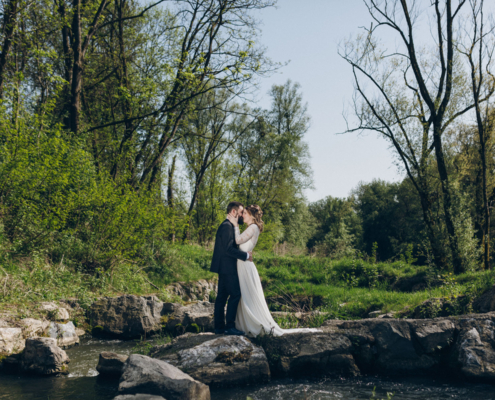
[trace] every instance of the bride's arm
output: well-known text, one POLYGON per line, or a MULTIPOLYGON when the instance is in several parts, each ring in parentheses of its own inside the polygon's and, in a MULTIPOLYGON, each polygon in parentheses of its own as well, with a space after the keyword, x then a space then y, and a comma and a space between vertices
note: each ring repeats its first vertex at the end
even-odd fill
POLYGON ((245 243, 251 239, 255 234, 257 229, 257 227, 255 224, 251 224, 242 234, 240 234, 240 230, 238 226, 235 227, 235 240, 237 244, 241 244, 245 243))

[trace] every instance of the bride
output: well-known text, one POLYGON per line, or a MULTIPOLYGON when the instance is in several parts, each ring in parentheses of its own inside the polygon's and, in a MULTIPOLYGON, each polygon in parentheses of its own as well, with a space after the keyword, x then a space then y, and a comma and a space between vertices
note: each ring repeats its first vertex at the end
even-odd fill
MULTIPOLYGON (((292 329, 281 329, 272 317, 266 302, 258 272, 254 263, 250 261, 245 261, 237 260, 237 269, 241 292, 241 299, 238 306, 236 320, 236 329, 246 332, 250 336, 256 337, 260 334, 272 334, 275 336, 281 336, 288 333, 303 332, 315 332, 319 330, 308 328, 292 329)), ((256 205, 252 205, 245 208, 242 216, 248 227, 241 235, 239 228, 237 219, 229 214, 228 218, 235 228, 235 240, 241 250, 247 252, 252 252, 258 240, 260 234, 263 230, 262 211, 260 207, 256 205)))

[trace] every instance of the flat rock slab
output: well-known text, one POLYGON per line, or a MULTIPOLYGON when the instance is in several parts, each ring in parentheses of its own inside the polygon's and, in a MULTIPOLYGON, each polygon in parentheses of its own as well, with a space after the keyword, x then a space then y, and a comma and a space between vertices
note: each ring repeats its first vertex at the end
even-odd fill
POLYGON ((177 337, 172 343, 152 348, 150 356, 166 361, 187 373, 197 380, 211 386, 229 386, 264 382, 270 380, 270 370, 267 358, 263 348, 255 345, 246 337, 236 336, 228 336, 209 334, 189 334, 177 337))
POLYGON ((143 355, 133 354, 125 362, 122 376, 120 380, 119 388, 119 392, 123 394, 148 394, 162 396, 169 400, 210 400, 210 391, 208 386, 193 379, 193 378, 167 362, 151 358, 143 355))
POLYGON ((304 332, 287 334, 279 337, 267 336, 261 337, 259 341, 267 354, 272 374, 277 376, 332 375, 354 376, 360 373, 352 355, 352 343, 346 336, 330 332, 304 332))
POLYGON ((123 372, 123 368, 124 364, 128 357, 128 356, 115 353, 111 352, 102 352, 99 356, 99 360, 96 369, 101 375, 105 376, 109 376, 120 377, 123 372))
POLYGON ((107 297, 99 300, 92 304, 88 314, 88 318, 92 323, 97 333, 108 334, 125 338, 136 338, 157 331, 161 329, 161 315, 163 304, 154 296, 148 296, 144 297, 131 295, 126 295, 118 297, 112 298, 107 297))
POLYGON ((144 394, 138 394, 134 395, 120 395, 114 398, 113 400, 166 400, 164 397, 152 395, 144 394))
POLYGON ((56 339, 50 338, 28 338, 26 341, 26 346, 21 357, 21 369, 25 372, 41 375, 66 374, 69 372, 68 365, 70 360, 64 350, 60 349, 57 345, 56 339))

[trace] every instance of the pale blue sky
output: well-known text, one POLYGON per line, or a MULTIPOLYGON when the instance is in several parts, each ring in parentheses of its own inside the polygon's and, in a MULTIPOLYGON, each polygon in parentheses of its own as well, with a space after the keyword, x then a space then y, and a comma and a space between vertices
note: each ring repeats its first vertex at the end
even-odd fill
POLYGON ((262 104, 269 106, 267 92, 272 84, 282 84, 288 79, 300 83, 312 120, 311 127, 306 137, 310 149, 315 189, 306 193, 308 200, 315 201, 329 195, 336 197, 345 197, 361 181, 368 182, 375 178, 391 181, 402 179, 394 163, 394 157, 385 140, 372 133, 361 135, 355 133, 342 135, 336 133, 345 131, 345 123, 342 113, 344 104, 352 98, 353 89, 351 71, 347 63, 338 56, 337 49, 339 41, 358 32, 360 26, 369 26, 370 18, 362 0, 279 0, 277 9, 264 10, 258 16, 263 22, 263 31, 262 42, 268 49, 268 56, 278 62, 291 61, 279 73, 261 81, 261 90, 262 104))

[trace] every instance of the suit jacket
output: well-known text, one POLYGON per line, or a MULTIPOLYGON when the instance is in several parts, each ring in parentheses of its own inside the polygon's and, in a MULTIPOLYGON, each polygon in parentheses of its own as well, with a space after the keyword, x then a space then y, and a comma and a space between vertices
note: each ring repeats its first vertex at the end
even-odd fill
POLYGON ((235 234, 233 225, 227 218, 220 226, 217 231, 212 261, 210 271, 220 274, 237 274, 237 259, 245 261, 249 254, 238 249, 238 246, 235 241, 235 234))

